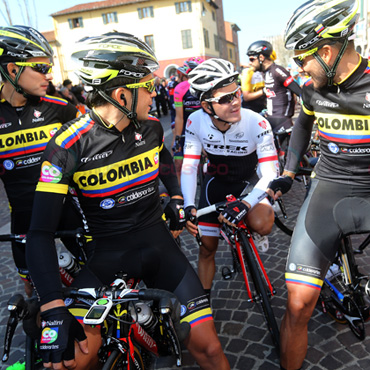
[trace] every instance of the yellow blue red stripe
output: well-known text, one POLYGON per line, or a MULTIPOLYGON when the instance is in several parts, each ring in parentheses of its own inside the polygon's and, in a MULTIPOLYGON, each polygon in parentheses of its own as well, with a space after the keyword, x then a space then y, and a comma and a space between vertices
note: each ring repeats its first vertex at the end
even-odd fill
POLYGON ((7 158, 11 157, 15 155, 26 155, 32 153, 44 151, 46 147, 47 143, 43 143, 35 145, 29 146, 25 148, 17 148, 6 151, 0 153, 0 159, 3 158, 7 158))
POLYGON ((67 149, 71 147, 75 142, 79 140, 82 135, 90 130, 93 126, 95 122, 88 116, 87 116, 76 123, 72 125, 65 131, 56 139, 56 144, 63 148, 67 149))
POLYGON ((292 273, 286 273, 285 275, 286 283, 289 284, 296 284, 306 286, 320 291, 323 284, 323 280, 321 279, 308 276, 300 274, 292 273))
POLYGON ((213 318, 211 308, 205 308, 194 313, 186 316, 180 321, 183 322, 188 322, 192 328, 193 327, 196 326, 204 322, 213 320, 213 318))
POLYGON ((67 105, 68 103, 68 101, 64 99, 47 95, 45 97, 41 97, 41 100, 61 105, 67 105))

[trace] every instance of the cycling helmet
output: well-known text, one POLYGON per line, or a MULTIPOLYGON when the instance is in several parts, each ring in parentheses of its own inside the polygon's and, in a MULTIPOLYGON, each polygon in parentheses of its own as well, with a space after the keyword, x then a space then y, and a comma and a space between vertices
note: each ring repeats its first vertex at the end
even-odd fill
POLYGON ((133 79, 132 83, 137 83, 143 78, 156 71, 159 67, 157 59, 152 49, 145 43, 131 34, 115 32, 111 32, 98 36, 85 38, 76 43, 76 49, 72 54, 72 59, 78 68, 75 71, 76 75, 87 85, 92 87, 107 101, 113 105, 122 112, 137 126, 139 125, 136 119, 137 89, 131 89, 132 93, 132 102, 131 111, 125 107, 120 105, 105 92, 105 86, 107 82, 112 81, 117 78, 124 78, 133 79))
POLYGON ((0 27, 0 70, 2 74, 13 86, 17 92, 23 94, 27 99, 31 96, 26 93, 18 83, 19 78, 25 67, 23 65, 19 68, 14 80, 9 75, 7 71, 6 64, 10 62, 20 61, 24 61, 31 58, 41 57, 52 58, 53 54, 53 50, 52 49, 43 35, 35 29, 31 27, 15 25, 16 26, 0 27))
POLYGON ((238 80, 239 73, 235 71, 232 63, 226 60, 217 58, 214 58, 207 60, 201 64, 189 73, 190 93, 202 100, 202 98, 206 92, 230 85, 238 80))
POLYGON ((189 58, 188 60, 184 62, 184 65, 178 68, 177 71, 187 76, 188 76, 189 73, 200 64, 204 62, 205 61, 201 58, 197 57, 192 57, 194 58, 189 58))
POLYGON ((332 86, 337 67, 343 55, 348 43, 348 39, 353 33, 354 28, 359 16, 359 0, 312 0, 305 3, 296 10, 287 25, 285 32, 285 48, 298 51, 302 50, 313 49, 321 40, 336 41, 343 41, 342 46, 332 67, 327 66, 320 56, 316 51, 312 54, 325 71, 328 79, 328 86, 332 86))
POLYGON ((249 46, 246 54, 249 56, 257 56, 261 54, 268 58, 270 58, 270 57, 273 52, 273 47, 271 43, 267 41, 263 40, 260 40, 253 43, 249 46))
POLYGON ((339 39, 348 38, 353 32, 354 27, 358 19, 359 4, 359 0, 320 0, 312 1, 312 0, 305 3, 296 10, 287 25, 285 32, 285 48, 292 50, 301 50, 310 49, 323 39, 339 39))

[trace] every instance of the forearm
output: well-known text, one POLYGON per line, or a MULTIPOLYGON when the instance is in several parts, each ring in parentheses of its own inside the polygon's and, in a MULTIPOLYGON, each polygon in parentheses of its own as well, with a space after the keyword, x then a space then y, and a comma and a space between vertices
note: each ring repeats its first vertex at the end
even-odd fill
POLYGON ((182 194, 175 171, 175 169, 172 155, 170 153, 164 145, 160 153, 159 177, 163 183, 171 197, 180 196, 182 199, 182 194))

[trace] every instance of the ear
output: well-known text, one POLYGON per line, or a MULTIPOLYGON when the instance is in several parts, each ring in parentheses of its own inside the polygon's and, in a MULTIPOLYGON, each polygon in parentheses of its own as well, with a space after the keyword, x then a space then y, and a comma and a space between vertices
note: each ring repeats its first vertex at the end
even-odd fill
POLYGON ((15 77, 18 71, 18 67, 13 63, 8 63, 7 66, 7 70, 9 75, 13 77, 15 77))
POLYGON ((211 109, 210 111, 209 105, 210 103, 203 101, 201 101, 201 105, 202 107, 207 113, 212 114, 211 109))
POLYGON ((126 92, 124 88, 120 87, 120 88, 115 89, 112 94, 112 98, 116 100, 121 106, 126 106, 127 104, 126 96, 125 94, 126 92))
POLYGON ((332 45, 326 45, 321 48, 321 57, 326 64, 329 65, 330 61, 333 57, 334 53, 334 49, 335 50, 332 45))

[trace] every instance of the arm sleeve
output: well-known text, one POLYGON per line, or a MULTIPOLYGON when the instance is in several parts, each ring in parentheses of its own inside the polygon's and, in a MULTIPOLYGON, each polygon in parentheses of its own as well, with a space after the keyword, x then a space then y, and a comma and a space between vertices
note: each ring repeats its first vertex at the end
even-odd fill
POLYGON ((276 69, 278 73, 277 75, 284 86, 285 87, 292 91, 292 92, 298 96, 301 96, 301 89, 294 79, 286 69, 280 66, 279 65, 276 69))
MULTIPOLYGON (((188 127, 185 133, 184 156, 181 172, 181 188, 183 193, 184 199, 184 206, 195 206, 195 199, 197 183, 197 177, 198 165, 200 160, 202 149, 202 144, 195 132, 188 127)), ((192 120, 192 115, 190 115, 189 120, 192 120)), ((194 120, 192 126, 195 126, 194 120)))
POLYGON ((164 185, 169 193, 170 197, 177 195, 183 196, 182 195, 181 191, 176 174, 172 155, 164 145, 163 145, 162 149, 160 153, 159 176, 164 185))
POLYGON ((256 144, 256 150, 258 161, 257 173, 259 177, 259 180, 256 184, 253 189, 243 200, 249 203, 253 207, 261 201, 265 197, 265 193, 269 183, 279 175, 279 165, 271 127, 269 123, 266 119, 258 119, 251 122, 251 135, 256 144))

